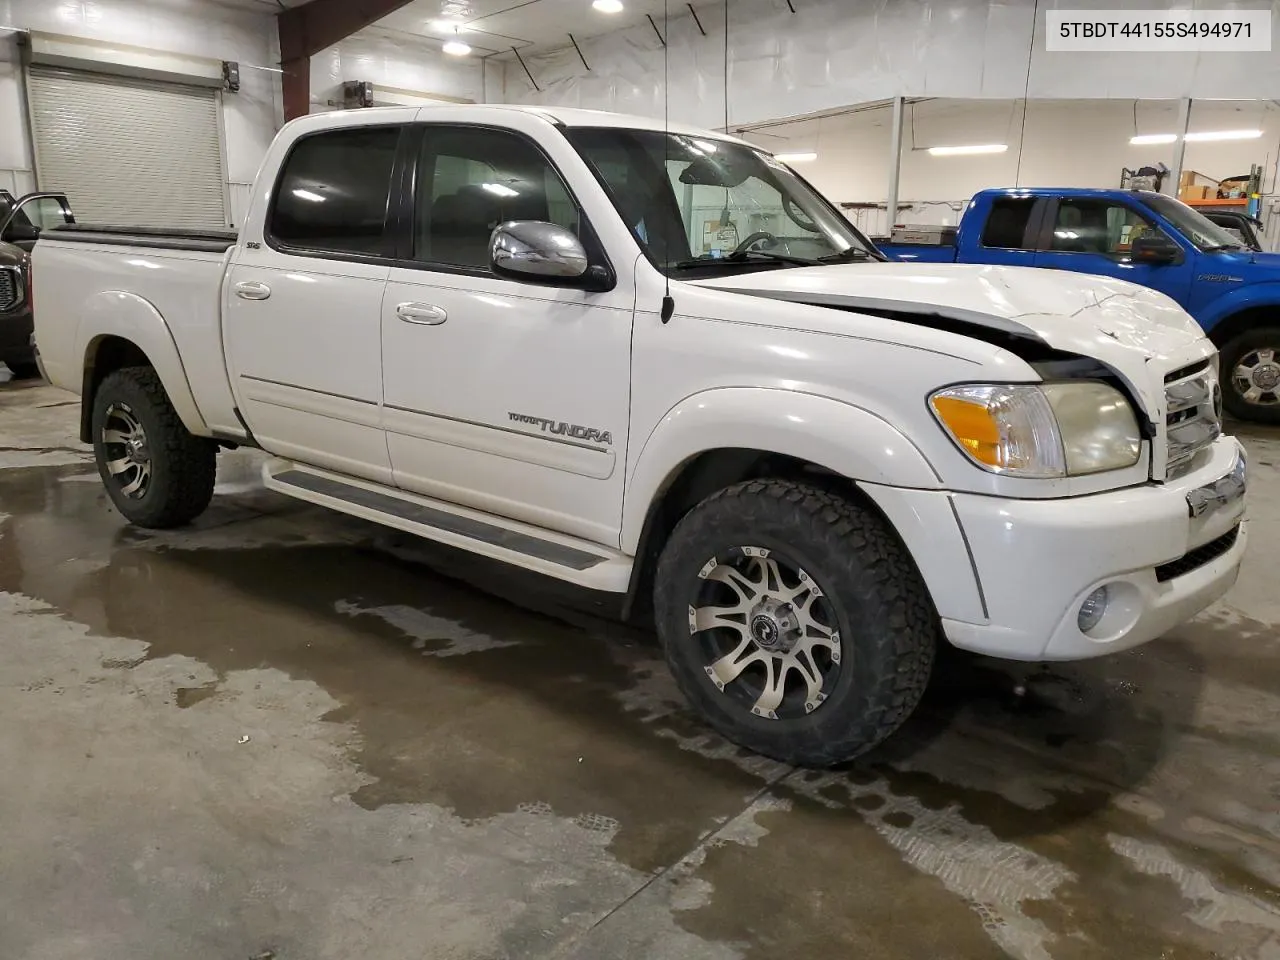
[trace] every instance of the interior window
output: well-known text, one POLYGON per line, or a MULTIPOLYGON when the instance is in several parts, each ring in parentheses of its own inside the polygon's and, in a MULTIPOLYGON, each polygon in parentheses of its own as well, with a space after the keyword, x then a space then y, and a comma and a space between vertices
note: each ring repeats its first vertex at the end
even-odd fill
POLYGON ((503 221, 530 220, 554 223, 580 235, 580 212, 558 174, 543 154, 527 140, 507 132, 476 128, 433 128, 424 139, 418 171, 415 259, 487 270, 489 266, 489 243, 493 229, 503 221))
POLYGON ((1141 236, 1158 232, 1154 225, 1128 206, 1092 199, 1068 199, 1059 202, 1051 248, 1056 251, 1092 253, 1106 255, 1127 255, 1134 240, 1141 236))
POLYGON ((388 255, 386 223, 392 171, 400 131, 399 127, 358 127, 316 134, 299 141, 287 158, 269 218, 269 235, 287 245, 306 249, 365 255, 388 255))
POLYGON ((994 201, 981 237, 981 242, 984 247, 1011 249, 1028 249, 1024 239, 1031 214, 1037 200, 1033 197, 1005 197, 994 201))

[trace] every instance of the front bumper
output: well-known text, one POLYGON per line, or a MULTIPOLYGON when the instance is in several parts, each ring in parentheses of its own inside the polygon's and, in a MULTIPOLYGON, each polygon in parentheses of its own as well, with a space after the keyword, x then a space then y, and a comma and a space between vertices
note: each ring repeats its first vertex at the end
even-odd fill
POLYGON ((33 330, 33 315, 29 308, 12 314, 0 316, 0 362, 11 361, 21 363, 30 363, 34 358, 34 351, 32 342, 33 330))
POLYGON ((1244 451, 1233 437, 1216 440, 1204 466, 1174 481, 1061 500, 1029 501, 954 494, 955 512, 966 537, 987 613, 985 623, 948 618, 942 610, 944 633, 955 646, 985 654, 1019 660, 1067 660, 1088 658, 1130 648, 1158 637, 1192 617, 1224 595, 1235 582, 1247 543, 1247 525, 1244 521, 1244 451), (1110 600, 1100 623, 1086 634, 1078 626, 1079 607, 1093 591, 1106 584, 1110 600))

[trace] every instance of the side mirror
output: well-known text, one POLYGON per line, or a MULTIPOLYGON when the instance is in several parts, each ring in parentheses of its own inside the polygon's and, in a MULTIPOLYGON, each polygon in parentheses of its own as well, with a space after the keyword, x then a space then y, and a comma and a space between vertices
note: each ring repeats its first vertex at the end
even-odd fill
POLYGON ((509 221, 499 225, 492 233, 490 243, 490 265, 496 276, 529 283, 590 289, 607 288, 611 280, 605 268, 592 266, 583 245, 572 232, 554 224, 538 221, 509 221))
POLYGON ((1173 264, 1182 260, 1182 250, 1177 244, 1167 237, 1162 235, 1141 236, 1131 243, 1130 256, 1132 262, 1153 265, 1173 264))

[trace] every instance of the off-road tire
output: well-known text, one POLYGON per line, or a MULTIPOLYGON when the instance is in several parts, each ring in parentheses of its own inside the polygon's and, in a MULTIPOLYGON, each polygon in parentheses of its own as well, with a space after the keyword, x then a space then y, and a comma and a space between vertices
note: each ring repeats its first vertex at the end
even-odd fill
POLYGON ((212 498, 216 474, 216 446, 213 441, 191 435, 174 409, 157 374, 151 367, 121 368, 104 378, 93 399, 92 428, 95 455, 102 480, 114 505, 130 523, 144 528, 165 529, 182 526, 192 521, 207 508, 212 498), (131 409, 145 431, 152 462, 150 483, 143 496, 134 499, 123 493, 120 481, 109 473, 103 434, 108 409, 115 403, 124 403, 131 409))
POLYGON ((6 363, 11 373, 14 380, 23 380, 36 378, 40 376, 38 365, 33 361, 8 361, 6 363))
POLYGON ((878 513, 841 495, 801 483, 770 479, 747 481, 715 493, 682 518, 664 548, 655 577, 654 600, 658 630, 670 668, 683 694, 715 729, 731 741, 775 760, 806 767, 825 767, 853 759, 883 741, 903 723, 919 703, 928 682, 940 633, 937 616, 919 572, 899 538, 878 513), (845 653, 830 696, 808 715, 779 720, 758 716, 720 691, 707 674, 699 646, 691 638, 690 611, 697 590, 699 573, 717 553, 745 544, 780 551, 795 559, 820 585, 837 618, 845 653))
POLYGON ((1280 403, 1266 405, 1248 402, 1235 388, 1233 375, 1236 367, 1249 353, 1260 348, 1273 348, 1280 357, 1280 327, 1261 327, 1245 331, 1228 342, 1220 349, 1220 385, 1225 409, 1232 417, 1244 421, 1272 424, 1280 424, 1280 403))

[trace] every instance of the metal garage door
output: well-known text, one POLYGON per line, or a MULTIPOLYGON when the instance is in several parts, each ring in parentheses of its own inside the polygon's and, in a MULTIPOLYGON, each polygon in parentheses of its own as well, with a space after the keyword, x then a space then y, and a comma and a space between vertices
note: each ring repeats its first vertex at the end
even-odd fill
POLYGON ((40 189, 65 191, 80 222, 195 228, 225 228, 227 224, 219 90, 31 65, 28 80, 31 119, 40 189))

